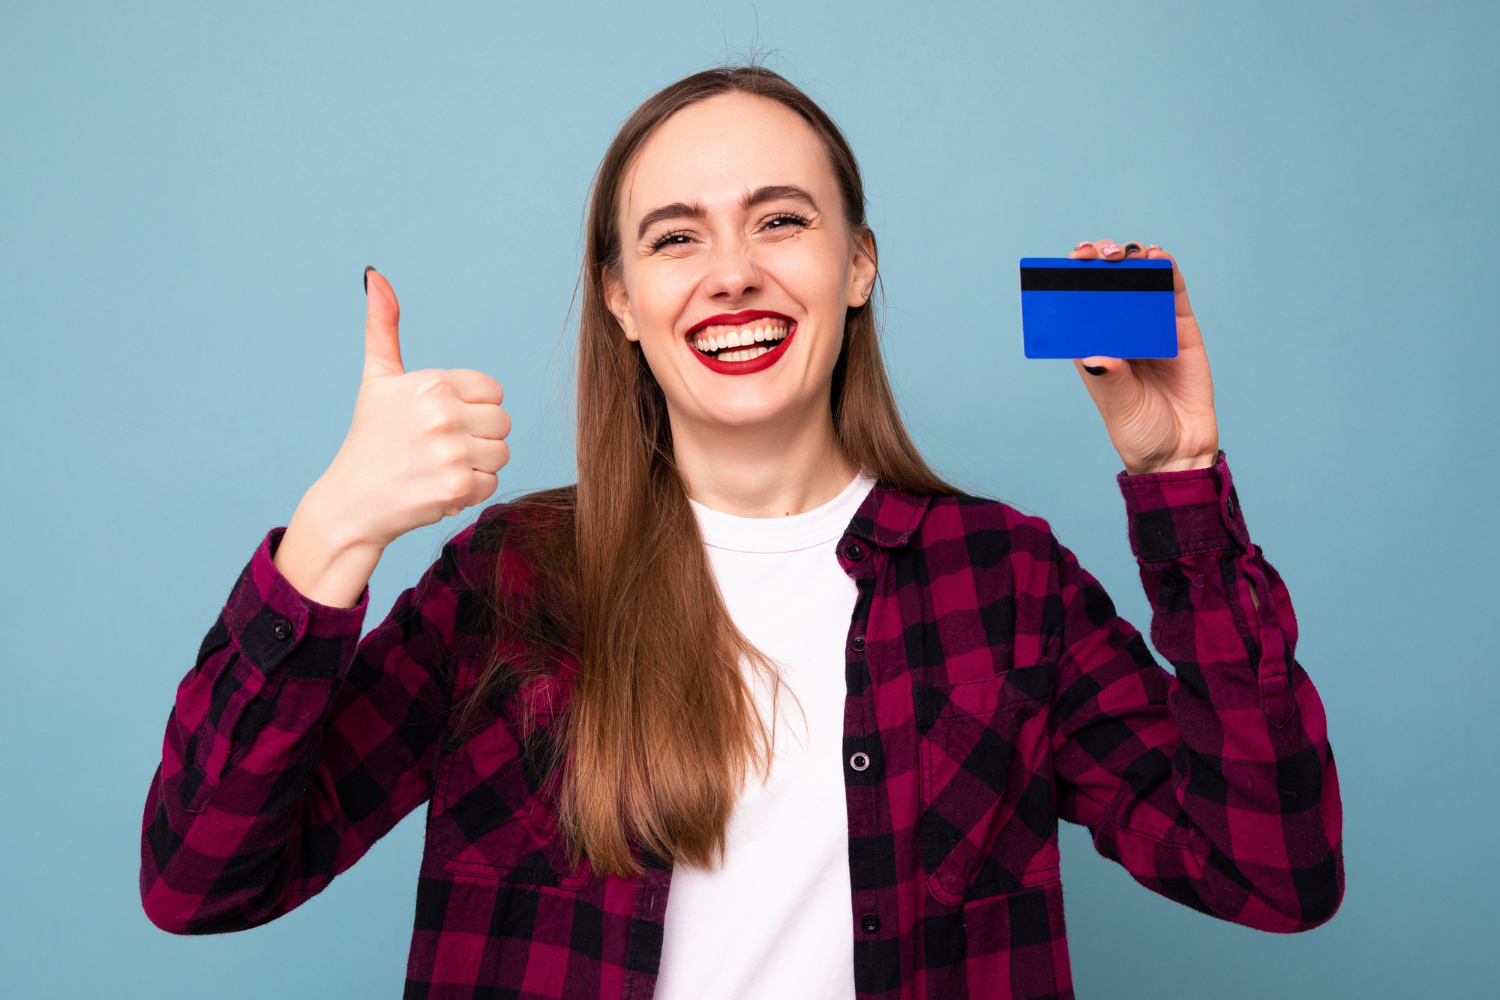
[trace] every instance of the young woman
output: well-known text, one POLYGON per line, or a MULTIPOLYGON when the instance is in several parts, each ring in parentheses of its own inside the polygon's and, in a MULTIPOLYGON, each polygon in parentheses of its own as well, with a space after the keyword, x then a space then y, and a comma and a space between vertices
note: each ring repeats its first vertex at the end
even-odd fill
MULTIPOLYGON (((362 640, 370 572, 392 539, 490 498, 509 455, 501 385, 476 370, 403 370, 395 295, 383 276, 367 270, 366 368, 347 441, 285 526, 271 529, 246 565, 178 690, 143 818, 141 896, 150 920, 175 934, 216 933, 261 925, 308 901, 420 803, 429 803, 405 993, 409 997, 646 998, 1071 997, 1059 871, 1058 818, 1088 826, 1097 848, 1149 889, 1217 917, 1275 932, 1309 930, 1334 914, 1343 896, 1340 799, 1321 700, 1293 653, 1298 629, 1286 587, 1249 536, 1218 436, 1204 344, 1174 261, 1180 355, 1169 360, 1080 359, 1075 363, 1125 467, 1117 477, 1164 667, 1043 519, 951 487, 929 469, 903 429, 882 364, 872 306, 878 261, 855 158, 834 123, 802 91, 762 68, 696 73, 649 98, 615 136, 595 180, 588 222, 578 354, 578 483, 487 506, 362 640)), ((1142 250, 1105 240, 1078 243, 1071 256, 1117 260, 1142 250)))

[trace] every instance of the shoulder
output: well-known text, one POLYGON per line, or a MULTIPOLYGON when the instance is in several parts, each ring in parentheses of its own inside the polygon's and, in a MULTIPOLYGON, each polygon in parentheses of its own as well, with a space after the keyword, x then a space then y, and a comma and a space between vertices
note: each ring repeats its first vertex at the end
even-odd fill
POLYGON ((446 611, 461 623, 467 641, 476 642, 502 634, 554 646, 565 642, 574 604, 571 518, 573 485, 537 491, 482 507, 473 521, 456 530, 443 545, 434 569, 448 589, 430 594, 430 598, 452 606, 446 611))
POLYGON ((475 589, 486 589, 493 584, 497 560, 505 561, 508 576, 519 581, 529 574, 520 572, 534 566, 559 541, 571 537, 571 519, 577 484, 536 491, 483 507, 475 520, 458 530, 443 545, 441 559, 450 563, 475 589))
POLYGON ((991 497, 960 494, 949 497, 933 498, 921 527, 928 564, 937 563, 940 571, 952 571, 961 565, 971 570, 976 578, 998 574, 992 585, 1011 588, 1012 592, 1042 599, 1059 597, 1066 603, 1081 593, 1089 609, 1089 620, 1101 623, 1114 617, 1116 611, 1102 584, 1082 566, 1076 553, 1063 542, 1047 518, 991 497), (935 557, 931 544, 941 546, 944 539, 963 539, 961 550, 950 544, 935 557))
POLYGON ((513 536, 553 537, 570 528, 576 506, 577 484, 568 485, 533 491, 483 508, 475 522, 465 529, 470 535, 471 544, 477 548, 495 546, 513 536))
POLYGON ((1009 557, 1029 557, 1051 563, 1057 556, 1055 532, 1047 519, 1002 499, 967 493, 958 493, 953 495, 931 497, 914 539, 926 547, 962 540, 965 549, 976 563, 993 563, 1009 557))

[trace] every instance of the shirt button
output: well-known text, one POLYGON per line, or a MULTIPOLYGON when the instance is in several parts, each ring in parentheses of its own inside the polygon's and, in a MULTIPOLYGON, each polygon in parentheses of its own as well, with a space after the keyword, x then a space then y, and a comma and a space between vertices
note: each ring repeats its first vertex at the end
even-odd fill
POLYGON ((1226 505, 1227 512, 1231 517, 1235 516, 1238 507, 1237 496, 1237 489, 1232 486, 1226 505))
POLYGON ((864 554, 864 549, 857 541, 851 541, 844 546, 844 554, 849 561, 857 562, 861 560, 864 554))
POLYGON ((863 652, 865 648, 865 638, 861 635, 856 635, 851 640, 851 647, 857 652, 863 652))
POLYGON ((857 771, 865 771, 869 766, 869 757, 863 752, 857 752, 850 757, 850 766, 857 771))
POLYGON ((278 617, 274 621, 272 625, 272 630, 276 639, 281 640, 286 640, 294 631, 292 624, 287 619, 278 617))
POLYGON ((866 933, 873 934, 879 931, 880 925, 880 921, 878 915, 871 913, 867 913, 861 917, 861 927, 866 933))

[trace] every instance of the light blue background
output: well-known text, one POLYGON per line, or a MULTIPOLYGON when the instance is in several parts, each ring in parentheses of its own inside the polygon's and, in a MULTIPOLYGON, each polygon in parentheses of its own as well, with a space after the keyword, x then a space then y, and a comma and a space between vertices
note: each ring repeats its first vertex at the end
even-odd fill
MULTIPOLYGON (((737 2, 630 4, 18 4, 0 10, 0 417, 3 421, 4 808, 0 808, 0 993, 12 997, 397 997, 408 948, 422 829, 419 809, 317 899, 252 932, 190 939, 155 930, 138 906, 139 819, 175 690, 237 574, 267 529, 285 523, 346 434, 363 357, 361 268, 377 264, 400 292, 407 367, 476 367, 502 381, 515 428, 498 498, 573 479, 567 320, 587 184, 616 125, 658 86, 756 46, 840 120, 863 162, 888 296, 887 360, 913 434, 944 473, 1045 516, 1143 632, 1149 623, 1113 476, 1122 467, 1072 363, 1022 358, 1016 261, 1066 253, 1082 238, 1157 242, 1179 258, 1213 363, 1222 435, 1252 534, 1290 586, 1302 631, 1297 652, 1325 699, 1346 807, 1347 900, 1333 922, 1304 936, 1274 936, 1214 920, 1151 894, 1093 852, 1084 830, 1064 828, 1066 911, 1081 998, 1491 996, 1496 931, 1495 386, 1497 7, 1480 3, 825 3, 737 2)), ((372 581, 371 628, 474 509, 393 544, 372 581)))

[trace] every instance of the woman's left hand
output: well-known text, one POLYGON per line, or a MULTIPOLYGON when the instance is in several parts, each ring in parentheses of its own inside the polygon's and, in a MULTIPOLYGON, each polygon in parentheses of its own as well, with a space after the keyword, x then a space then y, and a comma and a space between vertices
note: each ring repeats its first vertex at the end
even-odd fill
MULTIPOLYGON (((1171 255, 1153 244, 1142 251, 1132 248, 1130 255, 1172 260, 1178 353, 1176 358, 1124 359, 1096 356, 1074 360, 1075 367, 1102 415, 1111 440, 1130 475, 1209 467, 1215 462, 1219 445, 1211 375, 1199 328, 1190 305, 1181 272, 1171 255), (1085 371, 1085 365, 1106 369, 1098 375, 1085 371)), ((1126 249, 1110 239, 1081 243, 1068 257, 1078 259, 1120 260, 1127 256, 1126 249)))

